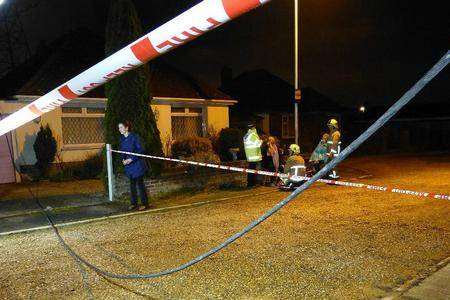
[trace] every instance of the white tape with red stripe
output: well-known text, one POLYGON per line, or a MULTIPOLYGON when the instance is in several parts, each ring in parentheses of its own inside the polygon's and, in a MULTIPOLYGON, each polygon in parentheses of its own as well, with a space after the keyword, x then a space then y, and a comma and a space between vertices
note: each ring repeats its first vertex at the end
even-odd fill
POLYGON ((15 113, 0 121, 0 136, 19 127, 75 98, 80 96, 118 76, 147 62, 170 50, 175 48, 263 4, 271 0, 205 0, 127 46, 38 99, 15 113))
MULTIPOLYGON (((273 172, 258 170, 243 168, 214 164, 191 161, 154 156, 115 150, 111 150, 111 152, 136 156, 147 158, 181 163, 212 168, 247 173, 262 175, 299 180, 309 180, 311 177, 301 176, 295 176, 282 173, 273 172)), ((450 200, 450 195, 441 194, 401 189, 386 186, 370 185, 362 183, 358 183, 324 179, 320 179, 316 181, 333 185, 361 188, 373 191, 378 191, 395 193, 423 197, 446 200, 450 200)))

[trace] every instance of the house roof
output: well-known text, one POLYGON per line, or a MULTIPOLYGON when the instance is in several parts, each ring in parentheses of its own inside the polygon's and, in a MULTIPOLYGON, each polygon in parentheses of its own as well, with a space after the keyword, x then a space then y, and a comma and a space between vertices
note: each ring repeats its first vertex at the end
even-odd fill
MULTIPOLYGON (((221 89, 222 90, 233 97, 239 99, 239 108, 243 110, 250 110, 254 112, 268 112, 292 110, 294 102, 294 87, 290 84, 282 79, 266 70, 261 69, 243 73, 230 81, 222 84, 221 89)), ((300 110, 304 112, 340 112, 347 111, 347 109, 321 93, 310 87, 305 87, 301 89, 302 93, 302 98, 300 104, 300 110)))
POLYGON ((161 60, 158 60, 151 64, 150 79, 150 88, 151 92, 154 97, 165 97, 188 98, 213 99, 229 100, 233 99, 230 96, 219 90, 213 88, 205 83, 195 79, 188 74, 177 69, 161 60))
MULTIPOLYGON (((30 95, 41 96, 85 70, 104 58, 104 40, 86 29, 79 29, 69 33, 48 45, 41 47, 32 58, 0 79, 0 97, 10 97, 16 95, 30 95)), ((160 59, 155 61, 151 63, 151 70, 149 83, 151 94, 156 97, 190 98, 209 99, 232 100, 230 96, 195 79, 187 73, 181 71, 160 59)), ((84 97, 93 98, 105 98, 104 87, 99 87, 82 96, 84 97)))

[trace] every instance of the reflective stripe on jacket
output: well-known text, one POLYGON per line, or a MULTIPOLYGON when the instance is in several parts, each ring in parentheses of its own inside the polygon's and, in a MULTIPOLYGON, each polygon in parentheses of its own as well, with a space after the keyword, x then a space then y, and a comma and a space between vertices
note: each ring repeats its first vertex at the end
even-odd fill
POLYGON ((244 137, 244 146, 246 157, 248 162, 258 162, 262 160, 261 150, 261 146, 262 142, 259 137, 256 131, 256 129, 250 129, 244 137))
POLYGON ((341 136, 339 131, 336 131, 331 134, 330 134, 328 139, 327 142, 328 150, 328 154, 332 154, 333 156, 339 154, 341 151, 341 142, 340 140, 341 136))

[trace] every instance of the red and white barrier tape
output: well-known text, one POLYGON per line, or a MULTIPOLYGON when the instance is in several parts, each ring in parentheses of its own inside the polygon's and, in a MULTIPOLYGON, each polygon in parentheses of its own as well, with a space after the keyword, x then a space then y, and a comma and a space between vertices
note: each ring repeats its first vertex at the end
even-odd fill
MULTIPOLYGON (((111 152, 136 156, 153 159, 175 162, 218 169, 261 175, 298 180, 309 180, 311 177, 299 176, 295 176, 282 173, 250 169, 207 163, 162 157, 115 150, 111 150, 111 152)), ((385 186, 371 185, 360 183, 342 181, 323 179, 319 179, 318 182, 320 182, 333 185, 350 187, 368 189, 366 190, 388 192, 413 196, 446 200, 450 200, 450 195, 441 194, 408 190, 385 186)))
POLYGON ((85 71, 6 118, 0 121, 0 136, 23 125, 44 114, 51 111, 67 102, 80 96, 120 75, 141 65, 217 27, 271 0, 205 0, 164 24, 85 71))

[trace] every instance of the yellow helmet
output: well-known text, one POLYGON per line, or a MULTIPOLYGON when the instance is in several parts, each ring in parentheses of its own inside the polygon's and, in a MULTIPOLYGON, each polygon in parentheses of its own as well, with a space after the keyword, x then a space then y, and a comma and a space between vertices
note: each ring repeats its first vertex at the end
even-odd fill
POLYGON ((291 150, 293 154, 298 154, 300 153, 300 149, 299 145, 295 144, 291 144, 289 148, 289 150, 291 150))
POLYGON ((330 119, 327 124, 329 126, 331 126, 335 128, 338 128, 338 121, 335 119, 330 119))

